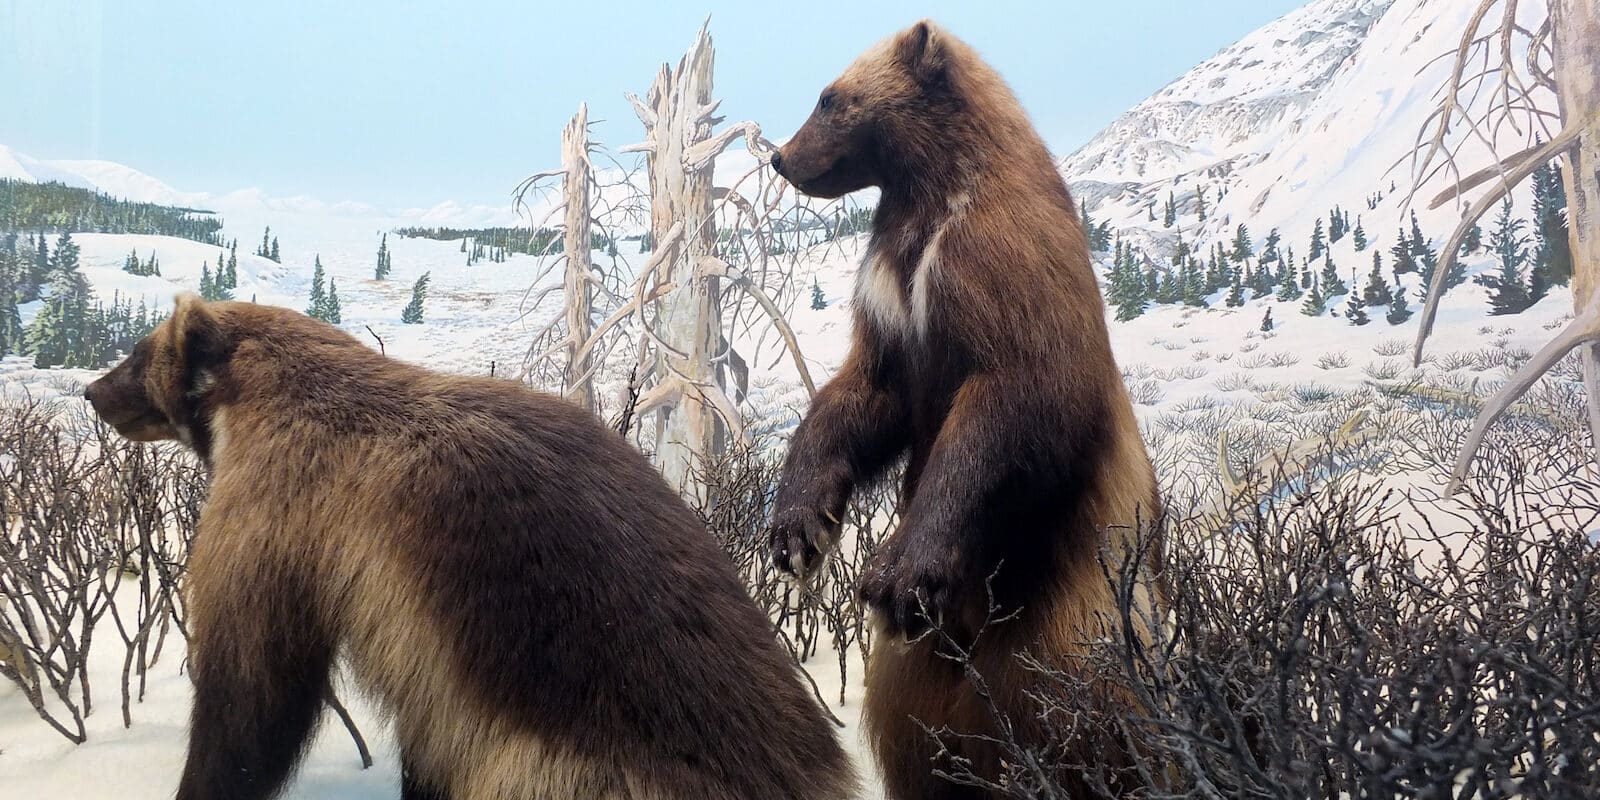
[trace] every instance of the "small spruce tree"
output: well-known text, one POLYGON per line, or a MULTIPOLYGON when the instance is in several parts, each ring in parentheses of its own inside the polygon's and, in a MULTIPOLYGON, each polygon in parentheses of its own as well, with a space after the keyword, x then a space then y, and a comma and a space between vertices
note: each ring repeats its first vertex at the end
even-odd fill
POLYGON ((1358 293, 1351 292, 1346 306, 1345 317, 1353 326, 1363 326, 1369 323, 1370 319, 1365 311, 1365 305, 1358 293))
POLYGON ((1405 295, 1405 290, 1403 286, 1398 286, 1394 289, 1393 296, 1385 319, 1392 325, 1398 325, 1409 319, 1412 314, 1406 302, 1405 295))
POLYGON ((430 273, 424 273, 413 285, 411 301, 402 309, 401 321, 406 324, 421 324, 424 320, 424 306, 430 277, 430 273))
POLYGON ((326 279, 324 269, 320 262, 320 253, 315 258, 314 269, 308 306, 305 312, 308 316, 319 319, 324 319, 326 313, 327 297, 325 283, 326 279))
POLYGON ((1382 273, 1382 266, 1381 253, 1375 250, 1373 256, 1373 263, 1367 283, 1362 292, 1362 301, 1367 306, 1388 305, 1392 299, 1392 293, 1382 273))

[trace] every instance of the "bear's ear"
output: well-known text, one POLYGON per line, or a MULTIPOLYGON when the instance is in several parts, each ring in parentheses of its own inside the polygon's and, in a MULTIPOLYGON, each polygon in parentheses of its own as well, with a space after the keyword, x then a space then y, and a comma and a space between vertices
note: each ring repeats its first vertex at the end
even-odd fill
POLYGON ((172 344, 182 364, 183 370, 188 373, 214 365, 225 357, 227 348, 222 329, 214 313, 205 301, 192 292, 184 292, 177 295, 171 322, 172 344))
POLYGON ((901 61, 916 79, 923 84, 935 83, 943 77, 947 61, 942 33, 930 20, 922 20, 903 33, 898 43, 898 54, 901 61))

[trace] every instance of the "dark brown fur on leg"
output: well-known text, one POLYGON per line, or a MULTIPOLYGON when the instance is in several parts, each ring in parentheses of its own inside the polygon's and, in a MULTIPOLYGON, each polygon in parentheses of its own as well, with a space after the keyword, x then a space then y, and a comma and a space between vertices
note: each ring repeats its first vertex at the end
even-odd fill
POLYGON ((817 395, 791 441, 775 505, 776 511, 772 533, 773 563, 792 574, 802 577, 816 568, 836 540, 843 513, 853 489, 880 476, 907 446, 904 406, 894 387, 899 377, 868 348, 857 345, 834 378, 817 395))
POLYGON ((195 631, 190 643, 190 666, 195 688, 187 762, 176 800, 251 800, 274 797, 296 765, 322 712, 333 652, 304 601, 303 584, 296 581, 280 581, 252 599, 280 601, 253 614, 248 607, 233 607, 225 615, 204 605, 196 607, 195 631))

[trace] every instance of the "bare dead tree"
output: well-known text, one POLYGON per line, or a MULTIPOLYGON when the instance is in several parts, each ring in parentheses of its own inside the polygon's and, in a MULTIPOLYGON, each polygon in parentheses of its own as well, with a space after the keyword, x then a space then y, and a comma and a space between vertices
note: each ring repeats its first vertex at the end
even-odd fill
POLYGON ((1454 54, 1451 76, 1442 90, 1442 100, 1421 132, 1413 164, 1414 192, 1441 169, 1451 172, 1455 184, 1434 198, 1432 208, 1462 197, 1466 191, 1487 183, 1489 187, 1469 205, 1445 244, 1430 285, 1412 358, 1420 365, 1423 346, 1432 328, 1449 270, 1457 259, 1461 243, 1478 220, 1540 166, 1560 157, 1565 176, 1573 267, 1572 285, 1575 319, 1529 361, 1485 405, 1465 441, 1450 476, 1451 491, 1459 489, 1469 465, 1491 425, 1567 353, 1580 348, 1596 464, 1600 466, 1600 296, 1600 151, 1600 48, 1600 7, 1590 0, 1549 0, 1549 16, 1532 31, 1518 24, 1519 0, 1480 0, 1454 54), (1457 168, 1449 139, 1458 124, 1464 124, 1471 135, 1492 146, 1501 126, 1510 125, 1520 133, 1519 118, 1541 125, 1550 117, 1560 126, 1543 142, 1464 177, 1457 168), (1498 80, 1488 112, 1480 119, 1471 119, 1461 95, 1491 77, 1498 80), (1535 96, 1540 90, 1555 94, 1557 110, 1554 114, 1538 109, 1535 96), (1479 29, 1498 6, 1502 18, 1498 28, 1480 36, 1479 29), (1483 58, 1485 66, 1473 76, 1467 72, 1475 56, 1483 58), (1518 43, 1526 47, 1526 60, 1519 65, 1513 55, 1518 43))

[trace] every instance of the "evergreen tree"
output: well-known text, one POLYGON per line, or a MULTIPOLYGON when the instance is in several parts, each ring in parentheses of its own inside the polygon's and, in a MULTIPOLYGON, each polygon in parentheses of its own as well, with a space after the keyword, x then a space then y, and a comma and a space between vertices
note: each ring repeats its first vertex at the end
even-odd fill
POLYGON ((1345 232, 1344 221, 1337 206, 1330 212, 1329 219, 1328 242, 1330 246, 1338 242, 1342 239, 1345 232))
POLYGON ((1296 277, 1294 268, 1288 259, 1279 262, 1279 270, 1277 278, 1278 289, 1275 298, 1280 301, 1291 301, 1301 297, 1302 291, 1296 277))
POLYGON ((1362 301, 1367 306, 1388 305, 1392 300, 1392 293, 1382 274, 1382 267, 1381 252, 1374 250, 1373 263, 1368 281, 1362 292, 1362 301))
POLYGON ((1156 219, 1154 208, 1154 203, 1147 205, 1147 221, 1155 223, 1156 219))
POLYGON ((85 336, 92 295, 89 285, 79 269, 79 249, 68 233, 63 233, 58 240, 48 274, 48 295, 28 331, 28 352, 33 355, 37 368, 50 368, 59 366, 89 368, 104 365, 95 363, 94 356, 86 347, 85 336))
POLYGON ((51 263, 48 244, 44 236, 40 235, 36 239, 32 249, 33 258, 23 264, 23 278, 19 292, 22 302, 30 302, 40 299, 43 290, 50 279, 51 263))
POLYGON ((1191 251, 1189 246, 1183 238, 1180 230, 1175 237, 1176 239, 1174 253, 1172 257, 1172 265, 1174 268, 1181 269, 1187 261, 1191 251))
POLYGON ((1233 269, 1233 281, 1229 292, 1225 300, 1225 305, 1229 307, 1240 307, 1244 305, 1245 301, 1243 293, 1243 285, 1240 269, 1233 269))
POLYGON ((1176 223, 1177 213, 1174 195, 1169 191, 1169 197, 1165 206, 1163 218, 1163 227, 1170 228, 1176 223))
POLYGON ((1324 298, 1330 298, 1344 294, 1350 290, 1338 274, 1337 269, 1329 253, 1325 258, 1320 281, 1324 298))
MULTIPOLYGON (((220 287, 231 293, 237 287, 238 282, 237 271, 237 259, 236 252, 229 252, 225 269, 221 269, 221 274, 220 287)), ((222 262, 219 259, 219 270, 222 262)))
POLYGON ((377 255, 377 260, 375 270, 375 279, 380 281, 385 279, 389 273, 390 269, 389 258, 389 252, 387 246, 387 236, 385 232, 382 237, 377 255))
POLYGON ((1207 219, 1205 195, 1206 192, 1205 187, 1198 187, 1196 194, 1196 212, 1199 220, 1204 221, 1207 219))
POLYGON ((1259 299, 1270 297, 1276 288, 1273 272, 1264 265, 1258 264, 1248 283, 1252 291, 1251 299, 1259 299))
POLYGON ((1305 295, 1301 308, 1301 313, 1307 316, 1315 317, 1320 316, 1326 311, 1326 301, 1317 282, 1314 280, 1305 295))
POLYGON ((336 281, 330 279, 325 308, 324 321, 337 326, 342 323, 341 305, 337 294, 336 281))
POLYGON ((1323 220, 1319 217, 1316 221, 1310 245, 1310 251, 1307 257, 1308 261, 1313 261, 1321 257, 1325 251, 1323 220))
POLYGON ((23 350, 25 344, 18 306, 18 283, 20 268, 20 262, 16 251, 8 247, 0 247, 0 357, 23 350))
POLYGON ((1508 197, 1502 205, 1489 238, 1491 250, 1495 253, 1500 269, 1497 275, 1479 275, 1476 282, 1490 289, 1490 315, 1517 314, 1531 306, 1536 299, 1531 296, 1530 287, 1523 279, 1522 268, 1528 261, 1527 236, 1522 233, 1525 220, 1512 218, 1512 203, 1508 197))
POLYGON ((1363 326, 1369 323, 1370 319, 1365 311, 1365 305, 1357 293, 1351 292, 1346 306, 1345 317, 1353 326, 1363 326))
POLYGON ((327 299, 325 284, 326 279, 324 269, 320 262, 320 254, 315 257, 314 269, 308 307, 305 312, 309 316, 319 319, 324 319, 326 313, 327 299))
POLYGON ((1458 257, 1465 257, 1473 254, 1482 249, 1482 230, 1481 225, 1474 224, 1464 237, 1458 253, 1458 257))
POLYGON ((1146 276, 1142 274, 1138 267, 1131 247, 1118 242, 1108 293, 1110 302, 1116 310, 1115 317, 1118 321, 1128 321, 1141 315, 1146 310, 1149 294, 1146 276))
POLYGON ((1191 258, 1186 260, 1182 272, 1182 300, 1185 305, 1196 307, 1207 307, 1207 293, 1204 272, 1197 261, 1191 258))
POLYGON ((1368 247, 1368 241, 1359 216, 1358 215, 1355 227, 1352 234, 1354 246, 1357 252, 1362 252, 1368 247))
POLYGON ((263 258, 271 258, 270 237, 270 226, 267 226, 264 231, 260 248, 256 251, 256 255, 263 258))
POLYGON ((1573 260, 1567 219, 1563 213, 1567 204, 1562 172, 1547 162, 1534 171, 1534 210, 1533 231, 1536 241, 1536 248, 1533 256, 1535 271, 1544 285, 1566 285, 1572 277, 1573 260))
POLYGON ((406 324, 421 324, 424 320, 424 305, 431 273, 425 273, 414 283, 411 301, 402 311, 401 321, 406 324))
POLYGON ((1236 264, 1244 264, 1246 260, 1254 256, 1254 250, 1247 227, 1243 224, 1239 224, 1236 229, 1231 256, 1236 264))
POLYGON ((1160 285, 1157 295, 1157 302, 1167 304, 1178 302, 1182 297, 1182 285, 1171 269, 1163 269, 1160 278, 1160 285))
POLYGON ((1418 267, 1414 253, 1414 249, 1410 240, 1402 227, 1398 232, 1396 243, 1390 248, 1390 253, 1394 260, 1393 272, 1397 275, 1417 271, 1418 267))
POLYGON ((1226 265, 1226 260, 1220 253, 1220 246, 1214 246, 1213 251, 1207 262, 1205 273, 1206 290, 1208 294, 1229 286, 1231 282, 1231 270, 1226 265))
POLYGON ((199 293, 204 300, 212 300, 215 292, 215 282, 207 262, 203 262, 199 288, 199 293))
POLYGON ((1392 325, 1398 325, 1409 319, 1412 314, 1406 302, 1405 295, 1405 290, 1403 286, 1397 286, 1393 293, 1393 298, 1385 319, 1392 325))
POLYGON ((141 265, 138 257, 136 248, 135 247, 124 261, 122 270, 126 273, 138 275, 141 265))
POLYGON ((1420 259, 1425 255, 1433 252, 1429 241, 1421 232, 1414 209, 1410 214, 1411 230, 1411 243, 1413 254, 1420 259))
POLYGON ((1277 228, 1272 228, 1264 241, 1261 251, 1259 261, 1264 264, 1279 261, 1281 257, 1279 253, 1278 247, 1281 240, 1279 232, 1277 228))
POLYGON ((827 306, 826 300, 819 283, 814 275, 812 291, 811 306, 811 310, 824 310, 827 306))
POLYGON ((1272 310, 1269 306, 1265 312, 1260 328, 1261 332, 1271 332, 1274 328, 1274 323, 1272 317, 1272 310))
POLYGON ((640 237, 640 245, 639 252, 641 254, 650 252, 652 248, 653 238, 651 232, 647 231, 640 237))
POLYGON ((271 244, 269 259, 277 263, 281 263, 281 259, 278 240, 275 236, 271 244))

